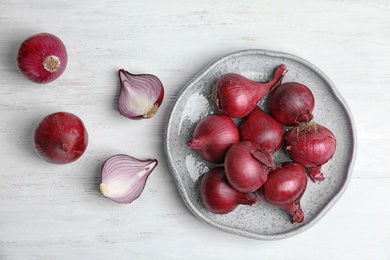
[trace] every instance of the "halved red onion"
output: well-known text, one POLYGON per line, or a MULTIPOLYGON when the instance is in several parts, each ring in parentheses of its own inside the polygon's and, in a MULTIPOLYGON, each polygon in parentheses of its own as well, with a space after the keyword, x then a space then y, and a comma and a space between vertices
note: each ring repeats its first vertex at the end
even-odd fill
POLYGON ((136 158, 123 154, 117 154, 109 158, 103 163, 101 171, 102 177, 102 181, 100 185, 100 190, 103 195, 116 202, 124 204, 133 202, 135 200, 140 196, 144 189, 147 179, 159 162, 155 159, 140 160, 136 158))
POLYGON ((120 81, 120 91, 117 103, 119 112, 124 116, 132 119, 151 118, 156 114, 164 98, 164 87, 160 80, 156 76, 149 74, 133 74, 123 69, 119 69, 118 74, 120 81))

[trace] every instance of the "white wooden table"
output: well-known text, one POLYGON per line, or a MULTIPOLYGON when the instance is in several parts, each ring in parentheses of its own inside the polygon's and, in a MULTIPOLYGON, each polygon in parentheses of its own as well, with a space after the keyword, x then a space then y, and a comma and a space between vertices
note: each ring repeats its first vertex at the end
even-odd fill
POLYGON ((173 0, 159 1, 96 1, 0 0, 0 161, 0 259, 282 259, 390 259, 390 174, 387 169, 390 140, 390 86, 390 2, 386 0, 364 1, 340 0, 302 1, 211 1, 200 0, 189 3, 173 0), (307 231, 288 239, 275 241, 258 241, 222 232, 198 220, 186 207, 179 194, 165 160, 163 138, 169 110, 182 87, 205 66, 221 56, 239 50, 253 48, 292 53, 313 63, 329 76, 345 99, 353 114, 357 130, 358 152, 351 181, 343 197, 321 221, 307 231), (32 132, 36 123, 46 115, 58 111, 68 111, 76 114, 84 120, 90 136, 88 150, 81 159, 72 164, 59 166, 46 163, 35 154, 32 144, 32 132), (141 158, 156 157, 160 163, 150 177, 142 196, 131 205, 119 205, 103 197, 98 190, 101 164, 107 157, 117 153, 124 153, 141 158), (15 58, 20 43, 28 36, 40 32, 50 32, 60 37, 68 48, 69 62, 66 71, 58 80, 48 85, 33 84, 20 75, 16 67, 15 58), (133 121, 121 116, 115 108, 119 85, 116 72, 120 67, 136 73, 149 73, 157 75, 165 85, 166 96, 160 111, 152 120, 133 121))

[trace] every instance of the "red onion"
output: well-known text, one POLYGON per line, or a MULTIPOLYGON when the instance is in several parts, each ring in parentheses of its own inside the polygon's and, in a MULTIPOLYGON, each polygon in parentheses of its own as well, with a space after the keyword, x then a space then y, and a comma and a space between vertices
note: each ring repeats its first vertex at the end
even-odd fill
POLYGON ((310 121, 314 118, 312 114, 315 104, 315 102, 313 94, 310 89, 306 86, 300 83, 294 82, 289 82, 281 85, 275 90, 270 98, 270 114, 279 122, 287 126, 292 126, 298 123, 305 121, 310 121))
POLYGON ((285 136, 286 144, 286 151, 293 160, 307 167, 310 176, 313 181, 323 181, 324 177, 321 171, 321 166, 333 157, 336 149, 336 139, 331 131, 322 125, 311 122, 304 122, 290 129, 285 136))
POLYGON ((275 153, 276 151, 280 149, 283 144, 284 140, 284 130, 282 126, 274 119, 265 112, 258 106, 256 106, 249 115, 244 118, 240 126, 240 140, 245 141, 251 141, 263 148, 268 149, 271 154, 275 153))
POLYGON ((205 117, 198 122, 195 128, 192 138, 188 140, 187 144, 189 148, 196 150, 200 156, 210 162, 215 163, 223 163, 226 154, 231 145, 239 141, 239 134, 237 126, 231 118, 225 115, 219 114, 210 114, 205 117))
POLYGON ((51 163, 60 164, 64 164, 72 162, 81 157, 87 148, 88 140, 88 134, 84 125, 80 118, 73 114, 65 112, 58 112, 53 114, 49 115, 42 119, 40 123, 36 127, 34 131, 34 147, 38 155, 43 159, 51 163))
POLYGON ((238 191, 245 193, 253 192, 261 187, 266 182, 269 171, 275 168, 275 165, 273 161, 272 156, 267 149, 261 148, 253 142, 247 141, 240 141, 239 143, 233 144, 226 154, 225 161, 225 169, 227 178, 231 186, 238 191))
POLYGON ((286 162, 277 166, 275 170, 271 171, 268 175, 268 179, 260 189, 256 191, 257 195, 265 200, 269 203, 284 209, 292 216, 292 223, 300 223, 304 221, 304 213, 300 205, 300 201, 307 187, 307 177, 305 168, 300 164, 293 162, 286 162))
POLYGON ((156 76, 149 74, 132 74, 123 69, 119 69, 118 74, 120 81, 120 91, 117 103, 119 112, 124 116, 132 119, 151 118, 156 114, 163 101, 164 95, 164 88, 160 80, 156 76))
POLYGON ((234 118, 240 118, 244 117, 250 113, 264 96, 274 89, 279 86, 283 78, 287 71, 286 65, 280 65, 275 69, 272 80, 268 82, 256 82, 236 73, 230 73, 222 75, 217 82, 214 90, 215 94, 214 101, 219 111, 234 118))
POLYGON ((48 83, 53 81, 62 75, 67 65, 67 52, 64 44, 57 36, 47 33, 41 33, 28 37, 21 45, 17 57, 17 62, 19 70, 26 78, 36 83, 48 83))
POLYGON ((239 204, 246 205, 252 205, 258 202, 257 198, 251 194, 247 193, 242 193, 237 191, 231 187, 227 180, 223 167, 219 167, 213 169, 206 173, 201 177, 201 183, 200 187, 201 191, 201 198, 202 202, 207 209, 212 212, 218 214, 225 214, 230 212, 234 210, 239 204))
POLYGON ((135 200, 142 194, 147 180, 149 176, 158 164, 158 160, 154 159, 140 160, 130 156, 122 154, 117 154, 109 158, 103 163, 101 171, 102 175, 102 181, 100 185, 100 190, 104 196, 116 202, 124 204, 133 202, 135 200))

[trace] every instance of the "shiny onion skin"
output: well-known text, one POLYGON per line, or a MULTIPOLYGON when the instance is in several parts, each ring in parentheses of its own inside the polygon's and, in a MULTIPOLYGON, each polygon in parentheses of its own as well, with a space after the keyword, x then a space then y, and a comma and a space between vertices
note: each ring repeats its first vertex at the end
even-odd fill
POLYGON ((17 56, 17 63, 20 73, 33 82, 41 84, 52 82, 61 76, 65 70, 67 65, 67 53, 66 48, 61 39, 54 35, 49 33, 38 33, 40 34, 33 35, 26 39, 20 46, 17 56))
POLYGON ((260 189, 255 192, 258 196, 266 201, 270 204, 285 209, 292 217, 292 224, 304 222, 304 213, 300 205, 300 201, 307 187, 307 180, 306 169, 301 165, 295 162, 285 162, 280 165, 277 165, 276 169, 272 171, 268 174, 268 179, 260 189))
POLYGON ((323 174, 321 171, 321 166, 330 160, 334 155, 336 148, 336 139, 333 133, 327 127, 311 122, 308 123, 304 122, 289 130, 286 134, 285 138, 286 142, 286 151, 291 159, 307 167, 311 179, 315 182, 324 180, 323 174))
POLYGON ((188 140, 187 145, 190 149, 195 149, 200 156, 208 161, 216 164, 223 163, 226 154, 229 148, 235 143, 239 142, 239 132, 237 127, 233 120, 229 117, 225 115, 221 114, 209 114, 198 122, 193 133, 193 137, 188 140))
POLYGON ((272 156, 267 149, 261 148, 255 143, 248 141, 240 141, 239 143, 233 144, 226 154, 224 166, 227 178, 231 186, 238 191, 245 193, 253 192, 261 187, 266 182, 268 173, 276 167, 273 161, 272 156))
POLYGON ((245 141, 250 141, 255 143, 261 147, 266 149, 272 154, 279 150, 282 146, 284 141, 284 130, 281 124, 265 112, 257 105, 252 112, 243 119, 239 129, 240 136, 240 140, 245 141))
POLYGON ((238 205, 252 205, 257 203, 258 199, 253 195, 249 193, 242 193, 237 191, 231 187, 227 180, 223 167, 218 167, 212 169, 208 172, 201 176, 201 182, 200 186, 201 192, 201 200, 206 209, 216 214, 225 214, 230 212, 237 208, 238 205))
POLYGON ((33 136, 34 142, 34 147, 36 152, 40 157, 48 162, 56 164, 66 164, 78 160, 84 153, 88 144, 88 133, 81 119, 72 113, 62 112, 57 112, 47 116, 41 120, 41 122, 35 127, 33 136))
POLYGON ((287 71, 286 65, 282 64, 275 69, 272 80, 265 82, 255 82, 239 74, 233 73, 228 73, 221 76, 216 83, 214 90, 214 102, 218 110, 222 113, 235 118, 242 118, 249 114, 263 97, 280 85, 283 78, 287 71))
POLYGON ((292 126, 305 121, 309 122, 314 118, 312 113, 315 105, 315 101, 314 96, 310 89, 306 86, 300 83, 294 82, 288 82, 281 85, 275 90, 271 96, 269 105, 270 109, 270 114, 279 122, 287 126, 292 126))

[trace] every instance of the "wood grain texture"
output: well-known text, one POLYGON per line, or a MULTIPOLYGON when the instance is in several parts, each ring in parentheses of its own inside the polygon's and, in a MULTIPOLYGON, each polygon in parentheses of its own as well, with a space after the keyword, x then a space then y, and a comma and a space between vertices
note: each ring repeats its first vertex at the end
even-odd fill
POLYGON ((300 0, 287 2, 277 1, 194 1, 190 3, 174 0, 160 1, 54 1, 2 0, 0 4, 0 145, 1 174, 0 191, 0 259, 256 259, 373 259, 390 259, 390 176, 386 166, 390 142, 390 124, 387 113, 390 109, 390 92, 388 87, 390 78, 390 2, 386 0, 363 1, 342 0, 318 1, 300 0), (251 48, 266 49, 291 53, 301 57, 316 65, 330 77, 347 102, 354 117, 358 139, 358 152, 351 182, 346 192, 339 202, 318 224, 300 235, 284 240, 269 242, 257 241, 221 232, 200 221, 187 209, 178 192, 165 161, 163 138, 166 124, 173 102, 183 86, 205 66, 216 59, 231 52, 251 48), (86 154, 73 164, 60 166, 45 163, 37 157, 32 147, 32 131, 37 122, 47 114, 61 110, 74 113, 83 119, 91 138, 86 154), (141 197, 131 205, 118 205, 103 197, 98 190, 101 164, 109 155, 124 153, 141 158, 156 157, 160 163, 149 179, 141 197), (17 71, 15 60, 19 44, 30 35, 38 32, 50 32, 60 37, 68 48, 69 62, 66 71, 59 79, 48 85, 36 85, 23 78, 17 71), (158 114, 152 120, 134 121, 122 117, 116 110, 116 100, 119 88, 116 72, 120 67, 136 73, 151 73, 157 75, 165 85, 165 100, 158 114))

